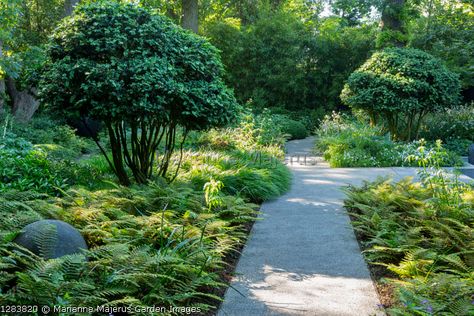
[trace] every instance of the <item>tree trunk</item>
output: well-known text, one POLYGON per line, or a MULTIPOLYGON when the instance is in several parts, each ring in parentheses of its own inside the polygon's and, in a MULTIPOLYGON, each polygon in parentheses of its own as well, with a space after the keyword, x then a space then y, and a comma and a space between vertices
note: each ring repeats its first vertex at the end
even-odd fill
POLYGON ((191 30, 195 33, 198 33, 198 0, 182 0, 182 9, 183 15, 182 24, 183 28, 185 28, 191 30))
MULTIPOLYGON (((5 94, 5 82, 4 78, 0 78, 0 115, 3 114, 5 101, 4 99, 6 95, 5 94)), ((3 56, 3 43, 0 39, 0 60, 3 56)))
POLYGON ((403 31, 403 23, 401 14, 403 9, 405 0, 386 0, 381 19, 382 21, 381 25, 383 31, 386 30, 403 31))
POLYGON ((382 32, 391 32, 390 43, 396 46, 401 47, 405 45, 405 40, 401 38, 407 33, 404 26, 403 15, 403 9, 405 4, 405 0, 385 0, 385 4, 382 11, 381 24, 382 32))
POLYGON ((72 15, 74 7, 81 1, 79 0, 65 0, 64 7, 64 17, 72 15))
POLYGON ((15 81, 11 78, 7 76, 6 83, 6 88, 10 97, 12 101, 12 113, 18 121, 24 122, 28 122, 39 107, 39 101, 35 98, 36 92, 36 88, 30 88, 23 91, 18 91, 16 87, 15 81))
MULTIPOLYGON (((131 184, 130 179, 129 179, 125 169, 123 158, 122 148, 122 144, 118 135, 117 135, 113 125, 111 122, 106 122, 106 124, 108 131, 113 161, 113 166, 107 158, 108 161, 110 166, 116 175, 119 180, 120 184, 126 186, 130 186, 131 184)), ((107 157, 107 156, 104 150, 103 154, 107 157)), ((115 123, 116 127, 119 123, 115 123)))

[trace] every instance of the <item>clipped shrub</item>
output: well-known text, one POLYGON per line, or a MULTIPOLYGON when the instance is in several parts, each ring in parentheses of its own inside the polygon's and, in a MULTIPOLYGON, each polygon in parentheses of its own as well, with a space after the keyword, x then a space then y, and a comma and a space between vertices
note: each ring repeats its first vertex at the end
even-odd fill
POLYGON ((45 104, 65 117, 81 119, 87 117, 104 122, 109 135, 112 154, 112 159, 101 149, 122 185, 131 185, 125 166, 129 167, 137 183, 144 183, 153 175, 155 152, 160 151, 158 175, 172 180, 176 172, 168 173, 169 161, 177 142, 176 131, 180 128, 184 128, 183 139, 189 130, 198 130, 227 124, 235 118, 237 107, 233 94, 222 81, 223 69, 217 50, 204 39, 175 25, 167 18, 156 14, 135 4, 101 1, 77 6, 74 15, 65 19, 52 36, 47 52, 51 62, 46 66, 40 85, 40 96, 45 104))
POLYGON ((457 75, 448 70, 439 60, 420 50, 408 48, 388 48, 374 54, 361 67, 351 74, 341 94, 342 101, 353 109, 362 109, 370 115, 372 124, 386 125, 393 139, 411 140, 418 137, 419 126, 428 113, 438 112, 457 105, 460 97, 460 82, 457 75))
POLYGON ((302 122, 289 119, 282 121, 282 132, 285 134, 289 135, 289 139, 302 139, 308 136, 308 132, 305 126, 302 122))

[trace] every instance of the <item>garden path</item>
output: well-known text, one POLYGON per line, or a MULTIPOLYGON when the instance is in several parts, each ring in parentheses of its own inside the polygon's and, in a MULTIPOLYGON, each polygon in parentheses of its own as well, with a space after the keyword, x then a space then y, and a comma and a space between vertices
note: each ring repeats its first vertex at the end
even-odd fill
MULTIPOLYGON (((314 165, 308 157, 306 166, 295 162, 289 165, 293 175, 291 190, 277 199, 264 203, 261 209, 263 219, 255 223, 236 269, 236 275, 226 293, 224 301, 217 316, 304 315, 338 316, 349 315, 384 315, 377 307, 379 301, 375 288, 351 227, 348 215, 344 212, 343 203, 344 193, 339 189, 348 184, 359 184, 365 179, 374 179, 378 176, 391 175, 397 179, 416 174, 415 168, 350 168, 330 169, 328 165, 321 161, 314 165)), ((288 155, 302 155, 310 153, 315 139, 310 137, 303 140, 292 141, 287 144, 288 155)))

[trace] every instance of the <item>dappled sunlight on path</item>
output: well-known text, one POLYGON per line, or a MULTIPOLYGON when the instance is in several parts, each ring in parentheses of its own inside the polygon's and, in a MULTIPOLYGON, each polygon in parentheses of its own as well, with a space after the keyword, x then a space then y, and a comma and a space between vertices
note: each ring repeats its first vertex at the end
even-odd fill
POLYGON ((260 302, 264 302, 269 312, 277 313, 285 315, 311 315, 313 311, 317 310, 323 315, 352 315, 351 310, 359 310, 361 306, 367 303, 365 298, 352 294, 361 290, 370 291, 373 289, 372 281, 367 278, 364 279, 339 276, 329 276, 318 274, 307 274, 284 270, 265 265, 262 271, 265 277, 263 281, 248 285, 250 290, 251 298, 260 302))
MULTIPOLYGON (((292 188, 286 194, 275 200, 264 203, 261 208, 263 220, 256 222, 238 265, 232 287, 228 290, 218 315, 365 315, 384 314, 378 307, 379 301, 367 267, 363 258, 351 227, 349 218, 343 208, 344 194, 340 188, 348 184, 360 184, 364 180, 372 180, 380 176, 391 176, 398 179, 408 175, 416 176, 416 168, 410 168, 402 172, 389 168, 356 168, 330 169, 326 164, 318 162, 314 165, 296 163, 288 165, 293 174, 292 188)), ((288 154, 300 153, 305 154, 312 148, 313 138, 288 143, 288 154)))

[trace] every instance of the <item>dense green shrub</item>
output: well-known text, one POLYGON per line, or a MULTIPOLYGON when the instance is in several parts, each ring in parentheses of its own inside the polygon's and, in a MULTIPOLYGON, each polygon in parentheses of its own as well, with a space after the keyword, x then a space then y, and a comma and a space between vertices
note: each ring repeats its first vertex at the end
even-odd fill
POLYGON ((341 94, 342 101, 354 109, 363 109, 370 115, 372 124, 385 124, 394 139, 412 140, 417 137, 420 125, 427 114, 444 110, 456 106, 459 100, 460 84, 458 77, 447 69, 441 62, 430 55, 419 50, 406 48, 388 48, 375 54, 363 65, 350 76, 341 94))
MULTIPOLYGON (((340 105, 339 94, 347 77, 370 56, 370 52, 375 48, 374 41, 377 29, 376 24, 353 27, 348 27, 343 19, 335 17, 322 18, 310 26, 293 14, 285 12, 264 12, 253 24, 241 24, 238 19, 230 18, 204 23, 204 33, 216 47, 222 51, 222 58, 227 70, 226 80, 235 90, 236 96, 243 104, 251 99, 257 108, 286 109, 284 110, 307 112, 300 117, 308 117, 308 111, 318 109, 334 109, 340 105)), ((316 124, 305 127, 313 132, 316 124)))
POLYGON ((0 192, 14 189, 22 191, 31 190, 53 194, 57 194, 59 189, 64 189, 67 185, 68 180, 66 175, 61 173, 62 168, 58 168, 59 164, 53 162, 47 159, 47 155, 45 151, 34 147, 31 143, 12 134, 6 134, 0 141, 0 192))
POLYGON ((466 155, 470 144, 474 143, 474 104, 449 109, 441 114, 434 114, 427 117, 421 129, 420 136, 426 139, 431 140, 442 139, 447 145, 447 147, 460 153, 466 155))
POLYGON ((280 114, 273 114, 269 109, 265 109, 259 114, 255 114, 248 112, 241 115, 239 124, 236 127, 224 129, 214 129, 209 132, 199 134, 197 138, 190 141, 189 145, 199 146, 214 150, 229 150, 238 149, 244 151, 262 150, 280 158, 280 150, 287 139, 298 139, 305 138, 309 133, 302 122, 290 119, 288 115, 280 114), (270 147, 272 150, 268 151, 270 147))
POLYGON ((35 145, 48 147, 48 155, 50 158, 67 159, 76 159, 85 154, 90 154, 98 151, 94 142, 90 139, 75 135, 74 129, 67 125, 62 121, 45 114, 37 114, 27 123, 18 121, 12 116, 8 114, 4 114, 0 116, 1 127, 4 132, 10 132, 18 137, 30 142, 35 145))
MULTIPOLYGON (((124 165, 130 168, 137 183, 144 183, 152 176, 156 151, 161 150, 158 175, 172 180, 174 173, 168 174, 169 160, 177 143, 176 132, 178 127, 184 128, 183 138, 191 130, 198 130, 227 124, 234 119, 237 108, 233 93, 226 88, 222 80, 223 68, 216 49, 205 40, 177 26, 166 18, 134 4, 101 1, 78 6, 74 15, 64 20, 52 36, 48 51, 50 61, 45 70, 40 86, 40 96, 49 107, 67 117, 83 118, 87 116, 104 122, 108 130, 112 153, 111 167, 123 185, 129 185, 130 181, 124 165)), ((102 150, 107 159, 107 154, 102 150)))
POLYGON ((289 119, 302 123, 308 134, 311 132, 314 132, 324 118, 327 113, 324 107, 318 107, 314 109, 307 108, 299 110, 287 110, 283 108, 271 108, 271 113, 276 115, 280 114, 285 116, 289 119))
POLYGON ((309 34, 301 20, 290 14, 280 12, 278 13, 268 13, 261 17, 253 24, 241 28, 231 20, 211 24, 206 27, 206 34, 215 45, 223 51, 223 58, 228 70, 228 75, 227 79, 230 85, 235 88, 237 98, 243 103, 252 100, 255 107, 262 109, 266 107, 282 107, 290 109, 296 109, 304 103, 306 91, 309 87, 303 83, 304 73, 300 68, 304 55, 304 41, 309 34))
POLYGON ((306 129, 309 133, 314 133, 314 132, 319 126, 327 113, 327 111, 322 107, 318 107, 318 108, 310 110, 305 110, 300 112, 296 111, 295 114, 296 115, 295 119, 296 119, 303 123, 306 129))
MULTIPOLYGON (((312 126, 313 122, 309 122, 310 118, 303 122, 297 112, 287 111, 271 111, 268 109, 264 109, 261 113, 255 116, 256 125, 261 129, 261 134, 262 138, 268 138, 267 135, 273 135, 277 134, 284 135, 286 139, 301 139, 306 137, 309 133, 306 125, 312 126)), ((265 143, 269 144, 273 142, 270 140, 265 143)))
POLYGON ((474 104, 456 107, 447 110, 441 114, 434 114, 427 117, 425 123, 422 127, 420 135, 425 138, 431 140, 439 139, 443 140, 454 139, 468 139, 474 141, 474 104))
POLYGON ((359 122, 347 117, 334 113, 331 117, 327 116, 316 133, 317 139, 315 150, 323 154, 325 159, 328 161, 331 167, 378 167, 401 166, 412 166, 417 164, 406 159, 416 152, 420 146, 427 146, 429 151, 443 156, 442 161, 444 166, 462 165, 461 158, 454 153, 442 147, 441 143, 437 144, 430 143, 426 145, 424 140, 407 143, 394 141, 384 134, 382 128, 372 127, 365 122, 359 122))
POLYGON ((389 315, 473 315, 472 294, 474 290, 474 281, 472 273, 474 266, 474 259, 472 250, 474 246, 474 227, 472 221, 474 206, 474 188, 451 174, 444 173, 439 167, 440 161, 420 151, 413 156, 420 162, 420 166, 431 166, 435 169, 424 168, 420 175, 421 182, 413 183, 409 177, 396 183, 386 179, 380 179, 374 182, 367 182, 359 187, 347 187, 345 205, 354 217, 353 225, 365 249, 365 256, 371 264, 383 266, 398 276, 400 280, 392 280, 397 288, 398 303, 389 310, 389 315))
MULTIPOLYGON (((278 150, 278 147, 282 147, 286 141, 286 136, 282 130, 281 122, 278 119, 278 115, 274 115, 265 110, 264 112, 258 115, 250 113, 242 113, 239 121, 239 125, 235 127, 223 129, 213 129, 208 132, 198 134, 198 139, 190 141, 191 144, 197 145, 208 149, 217 150, 235 149, 251 151, 257 149, 266 151, 269 147, 273 147, 278 150)), ((278 152, 273 153, 278 156, 278 152)))
POLYGON ((273 143, 272 139, 268 137, 270 136, 276 139, 278 135, 283 136, 287 139, 301 139, 306 137, 309 133, 305 126, 303 122, 299 121, 297 115, 292 116, 289 114, 276 114, 265 108, 262 113, 255 116, 256 125, 261 131, 261 136, 265 139, 261 141, 264 144, 269 144, 273 143), (293 116, 296 119, 292 119, 293 116))
POLYGON ((282 129, 283 133, 289 135, 289 139, 302 139, 308 136, 308 132, 305 127, 305 126, 302 122, 289 119, 284 119, 282 122, 282 129))
POLYGON ((448 150, 461 156, 468 156, 470 147, 473 143, 473 141, 469 139, 450 138, 445 142, 444 147, 448 150))
MULTIPOLYGON (((73 185, 83 185, 87 187, 94 187, 100 184, 100 180, 99 176, 106 176, 106 173, 102 171, 93 165, 82 164, 70 159, 79 156, 75 150, 55 144, 38 144, 34 145, 30 142, 8 131, 4 136, 0 138, 0 192, 5 192, 13 189, 21 191, 29 190, 56 195, 62 195, 63 191, 73 185)), ((30 127, 27 130, 32 133, 42 132, 30 127)))
POLYGON ((252 130, 254 133, 252 137, 255 139, 255 143, 260 146, 265 145, 277 144, 283 147, 283 144, 288 137, 285 133, 283 123, 287 117, 282 115, 274 114, 270 111, 268 109, 264 109, 262 113, 248 117, 246 119, 245 123, 241 125, 241 129, 244 134, 249 134, 252 130))

